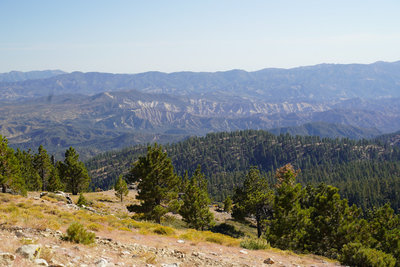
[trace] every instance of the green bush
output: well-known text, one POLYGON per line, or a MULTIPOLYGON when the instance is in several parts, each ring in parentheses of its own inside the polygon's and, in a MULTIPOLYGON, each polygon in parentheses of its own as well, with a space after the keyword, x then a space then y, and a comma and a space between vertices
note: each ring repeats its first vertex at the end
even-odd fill
POLYGON ((343 247, 342 251, 342 255, 340 256, 340 260, 342 264, 354 266, 377 267, 384 266, 389 267, 393 267, 396 263, 396 259, 391 255, 375 249, 368 248, 362 247, 361 243, 349 243, 343 247))
POLYGON ((76 204, 76 205, 81 207, 81 206, 85 205, 85 207, 88 203, 88 202, 84 196, 83 193, 80 193, 79 198, 76 204))
POLYGON ((67 234, 62 238, 65 240, 77 243, 85 244, 89 244, 94 243, 95 239, 95 234, 86 230, 82 224, 75 222, 68 227, 67 232, 67 234))
POLYGON ((270 248, 270 245, 266 239, 260 238, 247 238, 241 242, 240 245, 242 247, 247 249, 254 250, 266 249, 270 248))

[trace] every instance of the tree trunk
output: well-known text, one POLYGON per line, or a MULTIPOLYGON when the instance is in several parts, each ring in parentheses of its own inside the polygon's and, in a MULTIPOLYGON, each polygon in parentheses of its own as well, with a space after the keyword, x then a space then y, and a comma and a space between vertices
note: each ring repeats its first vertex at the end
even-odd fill
POLYGON ((4 184, 2 184, 2 193, 6 193, 6 188, 8 187, 4 184))
POLYGON ((262 233, 261 224, 261 219, 259 214, 256 214, 257 231, 257 237, 260 238, 262 233))

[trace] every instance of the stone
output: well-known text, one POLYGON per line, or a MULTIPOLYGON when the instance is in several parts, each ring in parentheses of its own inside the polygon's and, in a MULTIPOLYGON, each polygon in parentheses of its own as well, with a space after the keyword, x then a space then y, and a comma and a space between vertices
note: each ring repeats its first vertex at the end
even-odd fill
POLYGON ((0 252, 0 266, 11 266, 15 260, 16 258, 17 257, 13 254, 9 253, 4 253, 0 252))
POLYGON ((270 265, 275 263, 275 262, 272 258, 268 258, 264 260, 265 265, 266 264, 270 264, 270 265))
POLYGON ((186 242, 183 240, 177 240, 177 244, 178 243, 182 244, 186 242))
POLYGON ((102 258, 100 259, 96 262, 95 261, 95 266, 98 267, 106 267, 108 265, 108 261, 105 259, 102 258))
POLYGON ((28 236, 23 232, 21 231, 23 230, 17 230, 15 233, 15 235, 19 238, 27 238, 28 236))
POLYGON ((32 260, 37 258, 40 256, 40 252, 41 250, 39 245, 31 244, 29 245, 24 245, 16 250, 16 252, 24 257, 32 260))
POLYGON ((248 251, 244 250, 240 250, 239 252, 246 255, 248 254, 248 251))
POLYGON ((59 263, 59 262, 55 260, 51 260, 50 265, 50 267, 65 267, 65 265, 61 263, 59 263))
POLYGON ((42 259, 35 259, 34 262, 36 265, 43 266, 48 266, 48 264, 46 260, 42 259))
POLYGON ((168 263, 170 264, 165 263, 160 265, 162 266, 160 267, 178 267, 181 265, 178 263, 168 263))
POLYGON ((132 254, 130 252, 125 250, 126 251, 122 251, 121 254, 121 255, 125 255, 126 256, 132 254))
POLYGON ((49 237, 51 234, 47 232, 43 232, 40 234, 44 237, 49 237))

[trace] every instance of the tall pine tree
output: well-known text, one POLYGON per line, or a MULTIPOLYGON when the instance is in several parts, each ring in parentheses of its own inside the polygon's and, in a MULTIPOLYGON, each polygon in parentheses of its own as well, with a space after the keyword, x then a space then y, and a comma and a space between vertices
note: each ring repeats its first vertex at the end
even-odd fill
POLYGON ((242 219, 248 216, 254 216, 256 220, 257 226, 257 236, 260 237, 262 233, 262 222, 266 219, 271 216, 273 203, 273 190, 269 186, 266 177, 262 176, 257 168, 252 167, 246 176, 242 188, 237 188, 234 197, 234 201, 235 205, 233 209, 233 216, 237 219, 242 219))
POLYGON ((136 198, 142 202, 138 205, 130 205, 128 210, 139 213, 143 213, 145 218, 154 220, 159 223, 161 222, 161 217, 170 210, 171 205, 177 198, 177 193, 179 182, 178 176, 174 173, 174 169, 170 159, 167 155, 167 153, 162 151, 162 145, 155 144, 152 146, 148 146, 146 156, 139 157, 138 161, 135 162, 127 177, 129 182, 138 182, 138 194, 136 198))
POLYGON ((273 217, 270 221, 266 233, 267 240, 272 244, 282 249, 299 249, 303 242, 306 234, 306 230, 310 224, 309 217, 309 210, 301 208, 300 201, 304 192, 300 184, 296 184, 296 177, 298 173, 291 164, 287 164, 276 171, 276 177, 277 181, 276 188, 276 194, 274 199, 273 212, 274 210, 273 217))
POLYGON ((41 144, 38 149, 38 153, 34 155, 33 164, 39 175, 41 179, 42 188, 41 189, 41 190, 46 192, 49 181, 48 181, 51 170, 52 165, 51 164, 49 156, 46 151, 43 147, 41 144))
POLYGON ((20 167, 19 162, 17 158, 14 154, 13 149, 8 146, 8 140, 4 137, 0 135, 0 184, 2 187, 2 192, 5 193, 8 187, 16 192, 26 196, 26 188, 25 183, 21 176, 20 171, 20 167))
POLYGON ((42 180, 39 174, 35 168, 33 164, 33 162, 34 156, 30 153, 30 149, 28 152, 17 149, 17 151, 15 154, 20 164, 20 172, 22 177, 24 178, 27 190, 32 191, 37 191, 42 189, 42 180))
POLYGON ((85 166, 84 166, 83 162, 79 161, 79 155, 74 148, 70 147, 67 151, 66 149, 64 162, 59 165, 61 180, 66 186, 66 190, 70 192, 74 195, 77 195, 78 193, 87 191, 90 182, 90 178, 87 171, 85 166))
POLYGON ((213 215, 210 211, 208 206, 211 202, 208 195, 207 188, 207 182, 202 173, 201 173, 200 164, 189 181, 187 177, 187 172, 184 178, 183 187, 183 194, 182 196, 183 204, 179 212, 182 216, 184 221, 191 227, 203 230, 213 224, 213 215))

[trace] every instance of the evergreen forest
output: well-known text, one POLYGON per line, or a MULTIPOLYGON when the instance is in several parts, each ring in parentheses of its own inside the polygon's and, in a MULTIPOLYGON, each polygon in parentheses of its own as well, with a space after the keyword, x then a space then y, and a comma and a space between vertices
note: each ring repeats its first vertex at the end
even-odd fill
MULTIPOLYGON (((398 213, 400 206, 400 148, 387 142, 382 137, 378 140, 359 140, 322 138, 315 136, 292 136, 288 134, 274 135, 266 131, 258 130, 244 130, 246 131, 225 132, 208 134, 204 137, 191 137, 183 141, 163 146, 166 152, 171 159, 177 173, 182 177, 187 170, 191 176, 199 164, 208 182, 208 190, 211 197, 214 201, 223 201, 228 196, 232 196, 236 187, 241 185, 247 172, 251 167, 255 167, 272 182, 277 169, 289 163, 300 171, 297 177, 297 181, 304 185, 315 185, 322 182, 339 188, 339 192, 342 197, 348 199, 350 204, 355 204, 365 210, 388 203, 398 213)), ((91 188, 111 189, 121 172, 126 174, 138 157, 146 153, 146 146, 135 146, 118 151, 113 151, 98 155, 85 163, 92 177, 91 188)))

